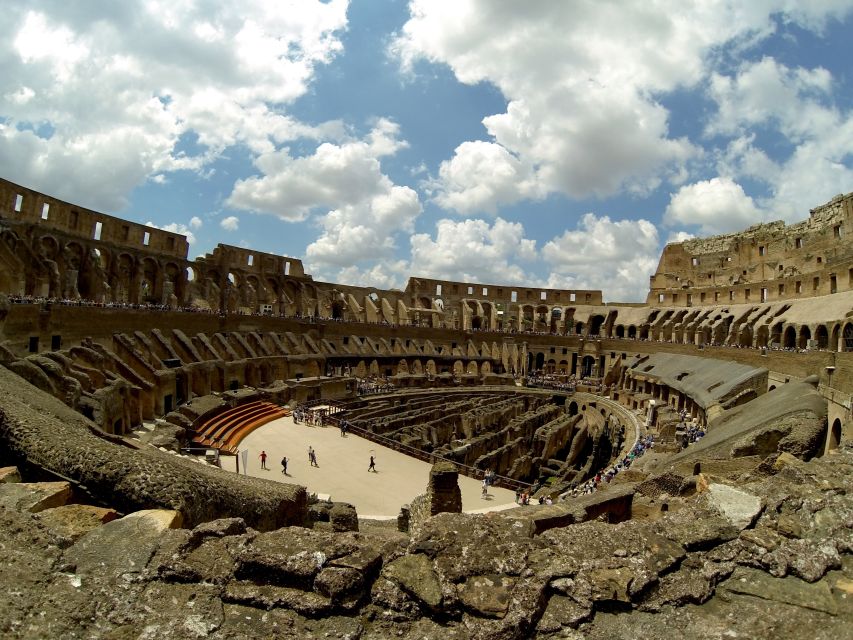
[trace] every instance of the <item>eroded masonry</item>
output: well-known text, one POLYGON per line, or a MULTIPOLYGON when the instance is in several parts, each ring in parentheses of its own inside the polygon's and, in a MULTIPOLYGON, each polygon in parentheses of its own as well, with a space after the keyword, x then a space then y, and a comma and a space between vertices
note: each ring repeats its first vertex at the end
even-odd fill
POLYGON ((186 237, 111 217, 0 179, 0 496, 0 520, 11 549, 0 563, 0 633, 10 637, 290 637, 409 638, 658 637, 786 636, 841 637, 853 620, 853 549, 850 434, 853 387, 853 194, 838 196, 795 224, 769 223, 728 235, 667 245, 643 305, 605 302, 600 291, 539 289, 412 277, 402 292, 315 281, 296 259, 221 244, 205 257, 189 261, 186 237), (404 506, 395 524, 359 521, 356 505, 318 501, 309 488, 232 474, 178 453, 199 448, 232 457, 247 434, 282 415, 319 408, 325 424, 435 464, 425 493, 404 506), (462 515, 457 473, 480 478, 488 471, 531 504, 499 513, 462 515))

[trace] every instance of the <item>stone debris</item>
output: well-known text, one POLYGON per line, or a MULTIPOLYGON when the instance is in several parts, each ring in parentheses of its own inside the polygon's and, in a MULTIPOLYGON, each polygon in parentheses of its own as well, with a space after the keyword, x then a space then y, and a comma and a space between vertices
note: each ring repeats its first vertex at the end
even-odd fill
MULTIPOLYGON (((16 586, 0 605, 0 633, 9 638, 61 635, 95 637, 156 633, 158 638, 235 637, 299 637, 320 633, 327 637, 376 638, 504 638, 723 637, 730 632, 740 637, 843 637, 853 623, 853 503, 853 451, 845 448, 834 456, 807 462, 773 476, 763 475, 736 488, 714 481, 696 497, 684 497, 685 507, 654 520, 630 520, 611 525, 598 520, 551 529, 532 538, 515 519, 501 513, 477 516, 447 513, 428 519, 414 538, 392 538, 291 527, 258 534, 237 517, 212 521, 189 530, 176 528, 178 513, 160 510, 137 512, 94 528, 69 545, 61 508, 30 514, 26 501, 0 501, 0 520, 10 546, 0 565, 0 584, 16 586)), ((40 495, 39 486, 30 484, 29 494, 40 495)))

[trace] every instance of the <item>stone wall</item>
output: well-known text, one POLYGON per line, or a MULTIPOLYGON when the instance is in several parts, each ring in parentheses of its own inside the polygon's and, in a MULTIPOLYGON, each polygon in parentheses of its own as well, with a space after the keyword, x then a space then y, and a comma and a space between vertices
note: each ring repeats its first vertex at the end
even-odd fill
POLYGON ((235 475, 161 452, 152 448, 134 449, 100 435, 95 425, 54 398, 40 391, 6 369, 0 368, 0 439, 3 462, 18 464, 32 472, 46 471, 72 480, 101 502, 124 512, 153 507, 178 510, 188 526, 240 513, 251 526, 263 530, 304 523, 307 515, 305 488, 235 475))

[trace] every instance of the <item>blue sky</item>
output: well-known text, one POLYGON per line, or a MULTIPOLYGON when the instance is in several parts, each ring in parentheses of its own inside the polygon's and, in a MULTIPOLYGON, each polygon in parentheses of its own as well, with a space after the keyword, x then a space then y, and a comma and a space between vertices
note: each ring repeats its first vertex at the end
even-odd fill
POLYGON ((8 2, 0 19, 6 37, 0 47, 0 176, 95 209, 188 234, 192 258, 223 242, 301 258, 315 279, 402 288, 408 275, 536 286, 602 289, 608 301, 642 300, 665 242, 738 230, 761 221, 804 219, 810 208, 853 188, 853 69, 848 41, 853 23, 853 0, 731 2, 517 2, 509 0, 352 0, 230 3, 175 0, 70 3, 48 1, 8 2))

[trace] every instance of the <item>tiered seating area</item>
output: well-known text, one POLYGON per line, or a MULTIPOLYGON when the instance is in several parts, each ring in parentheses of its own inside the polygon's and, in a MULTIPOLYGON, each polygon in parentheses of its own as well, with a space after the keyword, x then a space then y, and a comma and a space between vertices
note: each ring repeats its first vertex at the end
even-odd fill
POLYGON ((193 438, 193 442, 201 446, 219 449, 221 453, 234 454, 240 441, 257 428, 275 419, 289 415, 291 411, 265 401, 254 401, 227 410, 206 420, 196 428, 196 434, 193 438))

